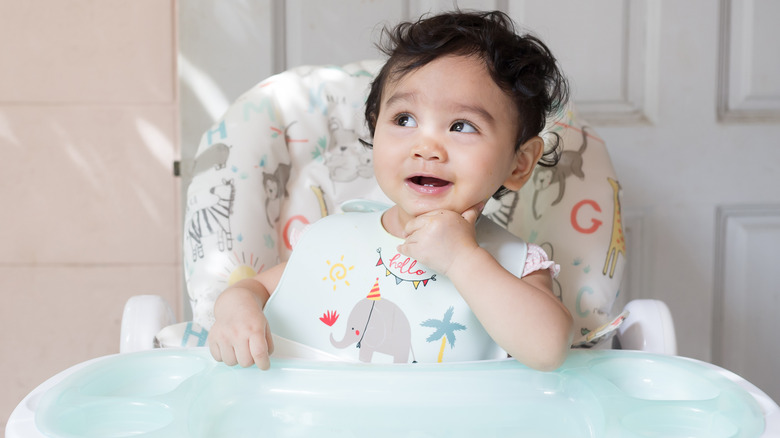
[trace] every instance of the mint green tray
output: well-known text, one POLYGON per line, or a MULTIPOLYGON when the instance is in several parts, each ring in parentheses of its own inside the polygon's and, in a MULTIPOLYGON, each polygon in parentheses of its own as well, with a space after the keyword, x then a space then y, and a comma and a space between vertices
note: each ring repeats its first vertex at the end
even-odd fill
POLYGON ((548 373, 531 370, 512 360, 449 364, 372 365, 273 359, 271 371, 230 367, 214 361, 205 349, 157 350, 108 357, 76 371, 44 394, 36 414, 36 426, 48 437, 197 437, 471 437, 679 437, 694 438, 759 437, 765 428, 762 412, 752 396, 717 371, 702 363, 681 358, 626 351, 573 351, 559 371, 548 373))

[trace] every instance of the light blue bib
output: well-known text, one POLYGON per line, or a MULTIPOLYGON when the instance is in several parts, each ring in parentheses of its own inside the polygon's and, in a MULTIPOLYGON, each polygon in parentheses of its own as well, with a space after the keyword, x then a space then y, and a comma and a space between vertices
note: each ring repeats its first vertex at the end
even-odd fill
MULTIPOLYGON (((318 221, 307 230, 295 247, 277 288, 266 305, 265 311, 271 330, 275 334, 344 358, 366 362, 392 362, 396 363, 481 360, 507 357, 506 353, 492 340, 450 281, 415 260, 401 254, 396 249, 402 240, 389 234, 381 224, 381 212, 332 215, 318 221)), ((526 244, 483 216, 477 223, 477 241, 508 270, 519 277, 525 264, 526 244)))

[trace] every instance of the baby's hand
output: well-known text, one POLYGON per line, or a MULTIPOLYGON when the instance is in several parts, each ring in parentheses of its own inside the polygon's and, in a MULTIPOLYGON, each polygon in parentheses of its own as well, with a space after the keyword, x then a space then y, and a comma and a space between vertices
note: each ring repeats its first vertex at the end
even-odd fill
POLYGON ((481 203, 472 207, 461 214, 447 210, 437 210, 423 214, 408 222, 405 228, 406 241, 398 247, 399 252, 407 256, 412 257, 434 270, 446 276, 453 261, 477 248, 475 224, 485 203, 481 203))
POLYGON ((273 350, 273 343, 267 320, 262 311, 261 303, 248 291, 244 289, 236 288, 225 290, 215 306, 215 313, 216 321, 209 332, 208 343, 211 354, 218 361, 222 361, 227 365, 232 366, 238 363, 243 367, 250 367, 253 363, 265 371, 271 367, 269 357, 273 350))

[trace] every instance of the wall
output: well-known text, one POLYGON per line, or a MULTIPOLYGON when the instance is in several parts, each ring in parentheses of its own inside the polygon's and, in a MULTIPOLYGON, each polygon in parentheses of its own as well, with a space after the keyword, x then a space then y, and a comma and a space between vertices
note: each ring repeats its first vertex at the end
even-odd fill
POLYGON ((178 155, 178 103, 175 59, 177 38, 175 0, 1 0, 0 7, 0 195, 4 207, 0 217, 0 333, 0 427, 4 430, 7 417, 24 395, 53 374, 86 359, 118 352, 119 327, 124 300, 135 294, 158 293, 180 307, 179 184, 172 174, 172 162, 178 155))

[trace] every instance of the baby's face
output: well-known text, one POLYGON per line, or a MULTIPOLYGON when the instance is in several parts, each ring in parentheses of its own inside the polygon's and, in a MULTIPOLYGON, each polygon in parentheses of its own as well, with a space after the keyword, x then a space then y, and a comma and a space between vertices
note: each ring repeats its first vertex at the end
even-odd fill
POLYGON ((516 167, 515 145, 517 129, 517 111, 512 100, 494 83, 482 61, 475 57, 450 56, 437 59, 399 79, 389 80, 383 91, 373 142, 375 176, 386 195, 399 206, 408 219, 433 210, 444 209, 461 213, 486 200, 503 184, 516 167))

